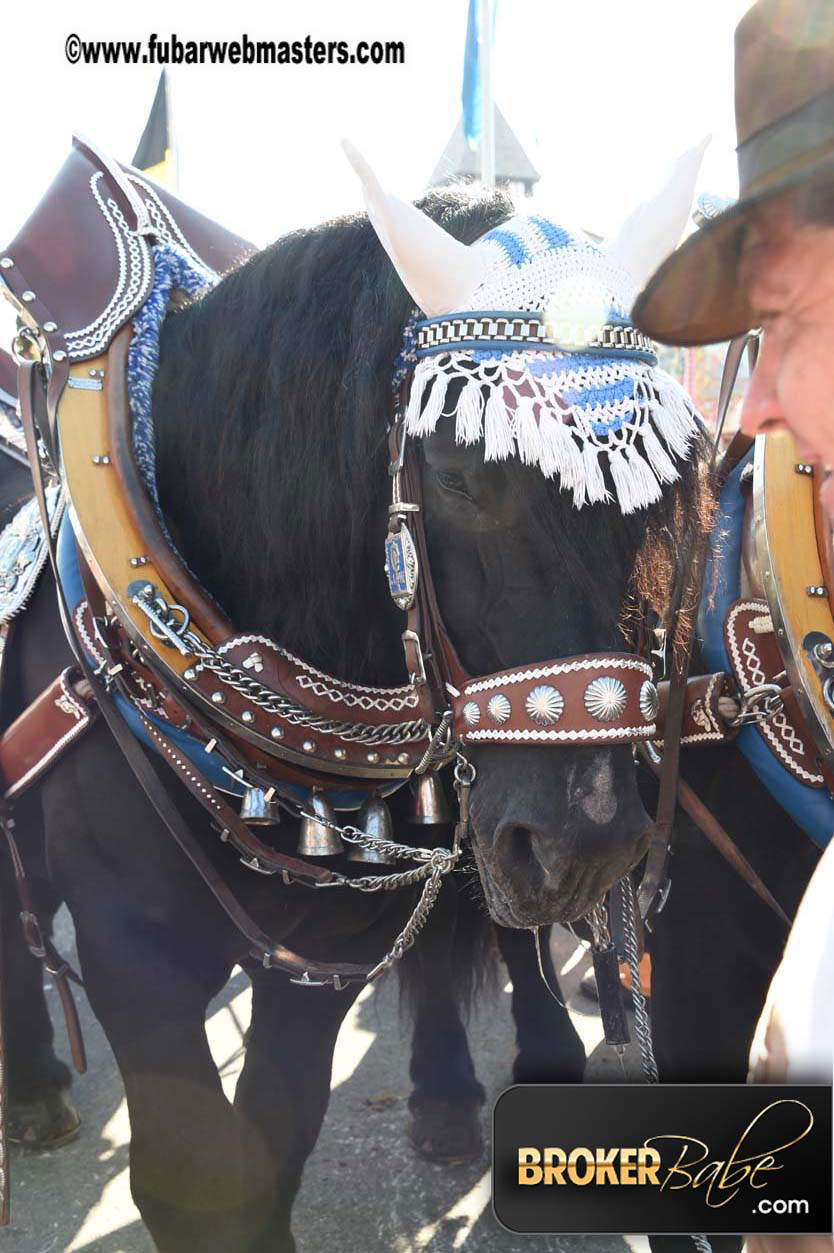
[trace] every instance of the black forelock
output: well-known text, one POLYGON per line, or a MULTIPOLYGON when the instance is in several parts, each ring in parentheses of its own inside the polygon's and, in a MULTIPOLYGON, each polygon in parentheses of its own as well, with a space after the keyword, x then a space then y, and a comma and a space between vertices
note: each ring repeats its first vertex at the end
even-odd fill
MULTIPOLYGON (((393 607, 382 571, 386 510, 390 498, 386 431, 392 415, 391 373, 412 304, 364 214, 287 235, 224 278, 210 294, 166 318, 154 395, 159 495, 171 532, 192 570, 224 609, 237 630, 264 633, 329 672, 361 682, 402 682, 401 613, 393 607)), ((650 595, 658 561, 677 566, 687 519, 699 518, 702 494, 696 458, 658 505, 624 519, 615 505, 572 510, 567 494, 550 485, 530 493, 531 526, 547 527, 566 570, 565 584, 583 587, 606 613, 619 612, 624 563, 647 536, 651 542, 640 578, 642 595, 650 595)), ((486 197, 461 188, 433 190, 419 206, 459 239, 470 243, 513 213, 511 201, 500 192, 486 197)))
MULTIPOLYGON (((401 651, 389 648, 402 628, 381 574, 388 494, 386 430, 392 415, 391 373, 412 304, 364 214, 287 235, 224 278, 210 294, 165 320, 153 400, 157 438, 157 471, 161 503, 173 534, 189 564, 239 629, 263 632, 339 676, 396 682, 402 677, 401 651)), ((512 203, 500 192, 487 197, 462 189, 439 189, 426 196, 419 206, 463 242, 471 242, 512 214, 512 203)))

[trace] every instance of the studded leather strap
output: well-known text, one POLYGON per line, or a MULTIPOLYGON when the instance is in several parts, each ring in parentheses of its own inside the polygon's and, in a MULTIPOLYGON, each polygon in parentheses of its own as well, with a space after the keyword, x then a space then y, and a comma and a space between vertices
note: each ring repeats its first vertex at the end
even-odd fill
POLYGON ((586 744, 607 744, 647 740, 656 736, 658 699, 649 663, 629 653, 585 654, 542 665, 519 667, 467 682, 453 700, 455 734, 463 743, 586 744))

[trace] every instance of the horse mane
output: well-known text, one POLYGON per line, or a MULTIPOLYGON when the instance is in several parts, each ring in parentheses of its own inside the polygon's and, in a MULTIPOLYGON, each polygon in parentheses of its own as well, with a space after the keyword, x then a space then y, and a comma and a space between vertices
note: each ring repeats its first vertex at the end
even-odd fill
MULTIPOLYGON (((392 372, 412 303, 364 215, 354 215, 285 236, 228 275, 210 293, 168 316, 163 326, 160 363, 153 394, 160 501, 173 537, 192 570, 241 631, 264 633, 328 672, 360 682, 397 684, 404 679, 400 613, 392 604, 381 569, 389 492, 387 429, 393 412, 392 372)), ((709 525, 709 494, 702 471, 704 444, 681 469, 681 478, 655 506, 624 518, 613 504, 574 510, 569 496, 533 468, 515 465, 529 503, 531 525, 544 528, 566 584, 580 588, 610 622, 626 622, 631 602, 647 601, 662 615, 686 550, 687 531, 709 525), (632 572, 632 596, 623 609, 624 585, 632 572)), ((419 205, 462 242, 471 242, 514 213, 509 197, 457 187, 434 190, 419 205)))
MULTIPOLYGON (((387 428, 393 414, 392 372, 412 303, 364 215, 354 215, 287 235, 226 276, 212 292, 165 319, 153 398, 160 500, 172 535, 191 568, 239 629, 264 633, 328 671, 360 682, 399 683, 405 674, 398 634, 403 629, 381 573, 389 492, 387 428)), ((485 195, 446 187, 427 194, 419 206, 459 240, 470 243, 513 213, 512 201, 502 192, 485 195)))

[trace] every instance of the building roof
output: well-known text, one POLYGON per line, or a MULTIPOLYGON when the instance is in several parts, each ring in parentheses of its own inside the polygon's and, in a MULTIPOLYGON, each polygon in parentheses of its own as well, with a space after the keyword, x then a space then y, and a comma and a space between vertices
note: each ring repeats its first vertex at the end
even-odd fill
MULTIPOLYGON (((523 149, 517 137, 496 104, 495 109, 495 178, 500 181, 521 181, 531 183, 537 182, 540 176, 523 149)), ((480 150, 469 148, 463 133, 462 115, 429 181, 429 186, 437 186, 458 178, 470 176, 479 177, 481 170, 480 150)))

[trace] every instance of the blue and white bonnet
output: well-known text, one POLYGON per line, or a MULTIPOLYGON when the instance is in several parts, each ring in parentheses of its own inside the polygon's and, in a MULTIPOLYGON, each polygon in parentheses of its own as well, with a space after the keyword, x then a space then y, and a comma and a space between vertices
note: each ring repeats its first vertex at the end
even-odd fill
POLYGON ((658 501, 664 485, 676 481, 698 430, 698 419, 688 396, 672 377, 658 366, 654 345, 629 321, 632 304, 645 279, 677 244, 687 221, 704 144, 681 156, 660 194, 634 212, 611 240, 599 245, 581 231, 567 229, 543 214, 513 217, 468 246, 460 243, 413 206, 385 193, 364 159, 347 143, 345 149, 361 180, 372 225, 423 316, 409 326, 397 370, 415 367, 406 413, 406 431, 417 438, 432 434, 441 418, 455 418, 458 443, 483 443, 486 462, 517 456, 572 492, 574 506, 616 500, 625 515, 658 501))

